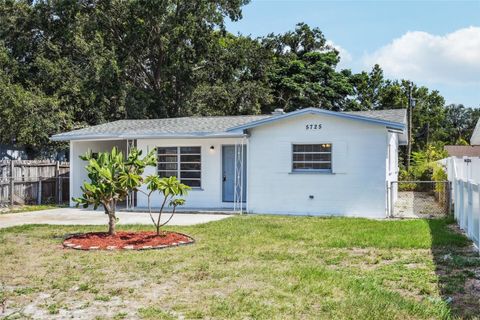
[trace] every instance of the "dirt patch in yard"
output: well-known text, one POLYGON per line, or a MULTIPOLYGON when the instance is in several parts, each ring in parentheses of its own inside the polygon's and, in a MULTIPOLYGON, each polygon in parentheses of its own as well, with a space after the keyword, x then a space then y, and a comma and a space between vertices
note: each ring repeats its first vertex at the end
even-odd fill
POLYGON ((397 218, 440 218, 445 216, 447 208, 446 208, 436 200, 433 192, 405 191, 399 191, 397 201, 395 202, 393 215, 397 218))
POLYGON ((462 315, 463 318, 477 318, 480 299, 480 259, 477 248, 472 247, 461 248, 452 251, 447 248, 443 249, 432 250, 434 258, 439 287, 444 300, 448 301, 455 314, 462 315))
MULTIPOLYGON (((0 230, 0 298, 5 299, 5 312, 0 317, 26 319, 140 319, 229 319, 322 318, 389 319, 424 319, 467 318, 477 312, 479 303, 476 294, 480 277, 476 277, 480 259, 468 250, 462 236, 452 232, 442 220, 377 221, 362 219, 322 219, 318 218, 242 216, 202 225, 174 228, 198 239, 196 246, 185 246, 182 250, 110 251, 57 250, 67 234, 105 231, 103 226, 22 226, 0 230)), ((131 232, 149 230, 146 225, 122 226, 122 230, 131 232)))
POLYGON ((181 233, 171 232, 164 232, 160 235, 158 235, 154 232, 118 232, 114 235, 102 232, 96 232, 92 233, 78 234, 68 237, 63 243, 63 247, 81 250, 106 250, 127 249, 134 250, 159 249, 174 246, 189 244, 193 243, 195 241, 190 237, 181 233))

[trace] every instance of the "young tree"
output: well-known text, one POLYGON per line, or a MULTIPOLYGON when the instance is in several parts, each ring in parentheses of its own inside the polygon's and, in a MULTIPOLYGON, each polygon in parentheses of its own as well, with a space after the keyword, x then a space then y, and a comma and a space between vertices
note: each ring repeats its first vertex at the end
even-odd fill
POLYGON ((183 184, 174 176, 161 178, 156 175, 149 175, 145 180, 148 192, 139 191, 147 195, 148 206, 151 219, 156 228, 157 237, 160 235, 160 228, 168 223, 174 215, 177 207, 184 204, 185 200, 177 197, 186 195, 191 188, 187 185, 183 184), (152 214, 151 201, 151 195, 158 191, 163 197, 157 220, 155 220, 152 214), (163 223, 161 223, 161 218, 164 208, 168 201, 168 206, 172 206, 172 212, 169 218, 163 223))
POLYGON ((88 162, 86 168, 90 182, 85 181, 81 189, 83 193, 82 197, 72 199, 77 203, 77 207, 82 204, 85 209, 91 204, 96 210, 101 204, 109 218, 109 227, 108 231, 109 235, 115 235, 116 219, 116 206, 119 201, 124 201, 130 191, 137 191, 143 181, 142 175, 146 166, 155 165, 155 152, 153 150, 143 158, 141 158, 142 150, 132 149, 126 158, 115 146, 111 152, 98 153, 97 158, 90 152, 80 158, 88 162))

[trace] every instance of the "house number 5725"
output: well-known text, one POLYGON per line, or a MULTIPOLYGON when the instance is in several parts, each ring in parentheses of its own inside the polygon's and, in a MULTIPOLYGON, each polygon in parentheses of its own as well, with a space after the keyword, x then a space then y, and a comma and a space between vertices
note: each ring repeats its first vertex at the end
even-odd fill
POLYGON ((306 126, 306 130, 318 130, 322 128, 322 125, 320 124, 307 124, 306 126))

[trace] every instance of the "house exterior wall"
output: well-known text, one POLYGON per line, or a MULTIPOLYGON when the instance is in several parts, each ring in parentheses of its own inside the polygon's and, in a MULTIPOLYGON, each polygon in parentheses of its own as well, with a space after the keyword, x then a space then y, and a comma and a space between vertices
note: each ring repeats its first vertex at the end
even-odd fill
POLYGON ((248 153, 248 211, 256 213, 329 215, 352 216, 383 218, 386 214, 386 187, 388 134, 385 127, 348 119, 325 115, 307 115, 276 122, 252 129, 250 133, 248 153), (293 143, 332 143, 332 173, 292 173, 292 147, 293 143), (323 125, 320 130, 306 130, 306 124, 319 123, 323 125))
MULTIPOLYGON (((233 203, 227 202, 222 202, 222 145, 232 145, 242 142, 242 138, 233 138, 211 139, 193 138, 191 139, 141 139, 137 140, 137 147, 146 154, 150 150, 157 147, 168 147, 197 146, 201 146, 201 188, 193 188, 188 194, 185 205, 181 208, 227 208, 229 209, 233 207, 233 203), (213 146, 213 151, 209 148, 213 146)), ((144 208, 148 206, 147 201, 147 197, 141 193, 137 193, 137 207, 144 208)), ((159 207, 162 199, 160 195, 157 194, 151 197, 151 203, 152 207, 159 207)), ((157 167, 147 167, 144 174, 144 176, 156 173, 157 167)), ((147 189, 143 187, 144 192, 147 189)))
MULTIPOLYGON (((70 141, 70 198, 74 197, 80 197, 82 194, 80 187, 83 185, 83 181, 89 180, 85 168, 87 162, 80 159, 79 157, 90 150, 93 152, 100 152, 111 151, 114 146, 116 146, 122 151, 126 152, 126 141, 118 140, 112 140, 108 141, 70 141)), ((70 199, 70 206, 75 206, 75 203, 70 199)))
MULTIPOLYGON (((185 209, 233 208, 233 203, 222 202, 222 145, 232 145, 245 143, 247 147, 247 195, 246 210, 252 213, 330 215, 384 218, 386 214, 387 196, 386 186, 388 181, 398 180, 398 134, 388 133, 385 127, 365 122, 328 115, 313 115, 309 114, 285 119, 258 127, 249 130, 249 138, 242 138, 137 139, 137 147, 145 153, 157 147, 200 146, 202 167, 201 172, 202 186, 191 190, 186 199, 185 209), (292 145, 298 143, 332 143, 332 173, 292 173, 292 145), (306 124, 321 124, 322 128, 318 130, 306 130, 306 124)), ((78 157, 90 150, 94 152, 111 150, 112 146, 119 146, 122 150, 126 151, 126 141, 72 141, 70 151, 71 166, 70 177, 72 196, 77 197, 81 195, 80 185, 88 178, 84 168, 86 163, 78 157)), ((147 207, 147 197, 141 193, 137 193, 137 207, 143 208, 147 207)), ((152 206, 157 207, 161 204, 161 198, 158 194, 152 197, 152 206)), ((147 167, 144 176, 156 173, 157 167, 147 167)))
POLYGON ((398 163, 399 141, 399 135, 394 133, 388 132, 388 141, 387 160, 386 158, 387 165, 386 176, 387 190, 390 189, 390 193, 387 192, 387 204, 388 212, 390 213, 393 211, 392 207, 396 202, 398 198, 398 183, 391 183, 398 181, 399 168, 398 163))

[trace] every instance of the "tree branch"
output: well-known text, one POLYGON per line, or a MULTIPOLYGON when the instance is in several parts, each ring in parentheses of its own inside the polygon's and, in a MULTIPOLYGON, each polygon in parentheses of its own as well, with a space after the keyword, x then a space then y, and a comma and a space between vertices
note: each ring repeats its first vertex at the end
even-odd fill
POLYGON ((172 213, 168 220, 162 224, 161 225, 160 227, 162 227, 166 225, 171 220, 175 213, 176 207, 178 207, 174 205, 173 208, 172 213))
POLYGON ((165 195, 164 200, 160 209, 160 210, 157 223, 156 224, 157 229, 160 228, 160 221, 163 210, 165 205, 168 198, 168 196, 166 196, 165 195))

